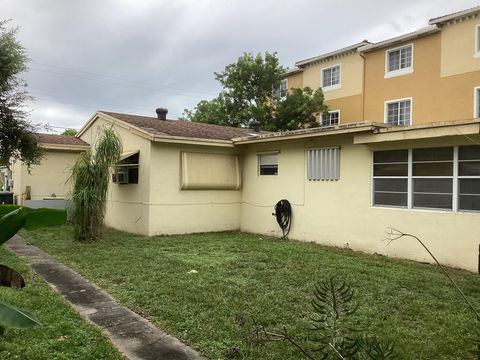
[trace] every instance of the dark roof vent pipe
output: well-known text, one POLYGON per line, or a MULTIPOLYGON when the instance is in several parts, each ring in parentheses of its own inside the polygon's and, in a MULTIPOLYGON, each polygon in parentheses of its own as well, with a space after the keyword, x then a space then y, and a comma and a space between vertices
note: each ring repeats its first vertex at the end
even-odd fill
POLYGON ((250 129, 254 130, 255 132, 259 132, 260 130, 261 125, 260 122, 259 122, 255 120, 251 120, 249 125, 250 129))
POLYGON ((166 120, 166 118, 168 111, 166 108, 157 108, 156 111, 157 116, 159 120, 166 120))

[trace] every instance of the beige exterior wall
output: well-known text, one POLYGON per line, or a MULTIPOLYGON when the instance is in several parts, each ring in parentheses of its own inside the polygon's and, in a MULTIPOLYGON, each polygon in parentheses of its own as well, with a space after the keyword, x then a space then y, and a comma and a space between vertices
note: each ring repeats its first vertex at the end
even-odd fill
POLYGON ((281 199, 287 199, 293 204, 293 216, 290 238, 341 247, 348 247, 355 250, 423 261, 432 262, 424 250, 414 240, 406 239, 388 245, 384 239, 386 228, 392 227, 418 235, 435 254, 442 263, 475 271, 478 263, 478 238, 477 234, 480 230, 480 213, 453 213, 446 211, 413 210, 372 207, 372 196, 372 149, 400 148, 449 145, 467 143, 468 139, 461 137, 449 137, 434 141, 420 141, 379 145, 374 148, 364 145, 353 145, 353 135, 323 137, 309 141, 293 140, 266 144, 250 145, 244 149, 243 172, 245 180, 242 197, 241 230, 249 232, 280 236, 281 232, 272 214, 274 204, 281 199), (306 148, 341 146, 340 181, 306 181, 306 148), (257 152, 279 150, 279 176, 257 176, 257 152))
POLYGON ((339 89, 328 91, 324 89, 325 100, 329 100, 348 97, 355 95, 363 94, 363 58, 357 53, 356 53, 308 65, 304 68, 303 75, 303 85, 311 88, 315 90, 321 87, 321 70, 336 65, 340 65, 341 69, 341 85, 339 89))
POLYGON ((301 72, 287 76, 288 84, 288 89, 290 90, 294 88, 303 88, 303 72, 301 72))
MULTIPOLYGON (((443 31, 412 41, 406 41, 404 45, 413 43, 413 73, 389 78, 385 78, 385 66, 386 52, 389 48, 383 48, 366 53, 365 90, 365 120, 371 121, 384 122, 385 112, 385 102, 398 99, 412 98, 412 125, 429 123, 469 119, 473 118, 474 87, 480 85, 480 59, 473 59, 473 53, 468 55, 468 61, 464 59, 467 55, 464 51, 456 56, 458 63, 454 65, 452 59, 448 61, 450 69, 457 69, 457 75, 445 76, 441 77, 441 59, 446 42, 443 31)), ((451 37, 447 31, 448 42, 464 43, 464 39, 460 41, 451 37)), ((452 25, 452 32, 455 26, 462 26, 462 24, 452 25)))
POLYGON ((240 212, 241 190, 181 190, 181 151, 205 153, 230 154, 238 153, 237 149, 227 149, 204 146, 153 143, 150 162, 151 177, 150 190, 151 202, 149 235, 189 233, 213 231, 239 230, 240 212))
POLYGON ((52 150, 46 150, 45 155, 40 164, 33 166, 30 173, 28 173, 27 167, 18 161, 13 164, 12 169, 14 185, 13 190, 14 195, 18 197, 18 201, 22 204, 25 199, 26 189, 27 185, 31 187, 31 200, 40 200, 50 197, 54 194, 57 198, 63 198, 67 197, 71 188, 71 184, 67 181, 71 173, 71 169, 79 155, 79 152, 52 150))
MULTIPOLYGON (((447 24, 442 27, 441 38, 441 76, 443 77, 461 74, 471 72, 476 72, 480 71, 480 57, 475 55, 475 43, 476 39, 475 36, 476 26, 480 26, 480 14, 475 17, 461 22, 453 24, 447 24)), ((476 78, 480 80, 480 75, 477 73, 476 78)))
MULTIPOLYGON (((114 126, 122 140, 124 152, 140 150, 139 157, 139 177, 138 184, 124 184, 122 185, 110 183, 105 221, 106 225, 122 231, 146 235, 149 235, 149 217, 150 195, 150 169, 152 168, 150 158, 151 144, 149 140, 143 138, 120 126, 114 126)), ((102 127, 106 125, 110 126, 111 123, 99 118, 81 135, 81 139, 93 145, 96 141, 102 127)))
POLYGON ((328 100, 325 103, 330 111, 336 110, 340 110, 340 125, 356 122, 363 121, 363 94, 341 98, 328 100))

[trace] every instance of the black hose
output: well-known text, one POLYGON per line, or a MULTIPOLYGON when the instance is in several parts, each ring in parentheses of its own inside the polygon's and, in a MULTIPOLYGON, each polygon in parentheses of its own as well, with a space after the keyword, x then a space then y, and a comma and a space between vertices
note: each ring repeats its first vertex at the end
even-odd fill
POLYGON ((281 199, 274 207, 276 213, 272 214, 276 217, 277 222, 282 230, 284 240, 287 237, 290 231, 291 225, 292 211, 290 202, 285 199, 281 199))

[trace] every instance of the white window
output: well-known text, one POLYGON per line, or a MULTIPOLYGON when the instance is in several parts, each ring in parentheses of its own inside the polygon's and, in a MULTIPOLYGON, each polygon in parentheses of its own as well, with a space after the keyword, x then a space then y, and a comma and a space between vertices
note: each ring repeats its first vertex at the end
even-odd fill
POLYGON ((307 176, 308 180, 339 180, 340 170, 340 148, 337 147, 333 148, 311 149, 307 151, 307 176))
POLYGON ((475 88, 474 89, 474 113, 473 117, 476 118, 480 118, 480 86, 475 88))
POLYGON ((279 84, 278 87, 275 88, 273 92, 273 96, 276 98, 282 98, 286 97, 288 90, 288 79, 282 79, 279 84))
POLYGON ((389 124, 396 125, 410 125, 412 121, 412 98, 407 98, 405 99, 401 99, 389 101, 385 102, 385 117, 384 121, 389 124))
POLYGON ((340 65, 336 65, 334 66, 322 69, 322 79, 321 83, 322 85, 322 89, 325 91, 332 90, 340 88, 341 74, 341 70, 340 65))
POLYGON ((408 45, 388 50, 386 52, 386 56, 385 77, 396 76, 411 73, 413 72, 413 43, 408 45))
POLYGON ((475 57, 480 57, 480 24, 475 26, 475 57))
POLYGON ((329 110, 328 115, 321 114, 321 126, 334 126, 339 124, 340 120, 340 110, 333 110, 335 111, 330 111, 329 110))
POLYGON ((378 151, 373 153, 373 205, 380 206, 426 209, 437 209, 459 211, 480 211, 480 146, 464 146, 386 151, 378 151))
POLYGON ((276 153, 270 153, 266 154, 262 154, 258 155, 259 171, 259 175, 266 176, 274 176, 278 175, 278 154, 276 153))

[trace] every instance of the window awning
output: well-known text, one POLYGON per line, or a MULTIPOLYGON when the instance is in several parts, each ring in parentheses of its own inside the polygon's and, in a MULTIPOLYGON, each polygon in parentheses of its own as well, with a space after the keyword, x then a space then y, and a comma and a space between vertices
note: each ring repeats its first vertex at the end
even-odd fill
POLYGON ((140 150, 133 150, 135 151, 131 151, 123 153, 122 153, 120 157, 120 161, 124 160, 134 155, 139 154, 140 150))

